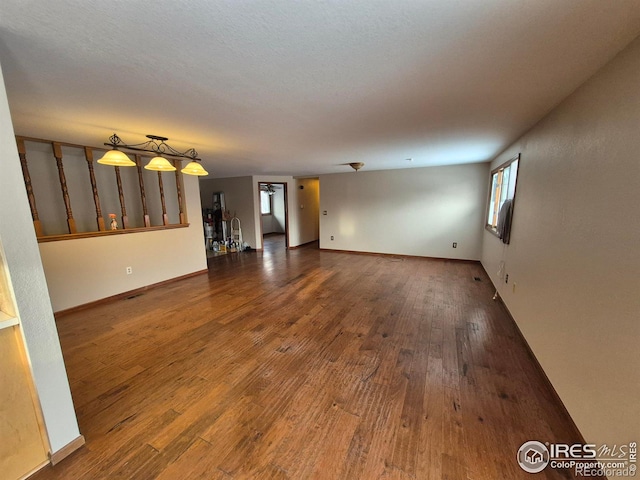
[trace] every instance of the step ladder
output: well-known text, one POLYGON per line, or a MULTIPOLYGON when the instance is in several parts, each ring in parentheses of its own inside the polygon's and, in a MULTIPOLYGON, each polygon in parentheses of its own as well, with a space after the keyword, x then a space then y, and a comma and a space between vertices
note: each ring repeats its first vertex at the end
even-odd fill
POLYGON ((241 225, 239 218, 235 215, 231 220, 230 224, 231 228, 231 238, 232 242, 235 242, 238 247, 238 251, 243 251, 243 243, 241 225))

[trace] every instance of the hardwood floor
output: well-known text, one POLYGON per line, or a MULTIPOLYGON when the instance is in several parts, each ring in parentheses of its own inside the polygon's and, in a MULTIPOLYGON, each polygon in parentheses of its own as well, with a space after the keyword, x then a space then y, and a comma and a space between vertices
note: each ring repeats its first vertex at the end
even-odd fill
MULTIPOLYGON (((59 320, 58 326, 74 400, 86 446, 56 466, 39 471, 32 479, 367 479, 532 479, 516 463, 516 451, 525 440, 577 443, 580 439, 534 364, 502 306, 492 300, 493 289, 480 264, 440 260, 400 258, 329 252, 310 247, 291 251, 277 248, 210 259, 210 273, 147 291, 142 295, 67 315, 59 320)), ((547 469, 534 478, 573 478, 570 472, 547 469)))

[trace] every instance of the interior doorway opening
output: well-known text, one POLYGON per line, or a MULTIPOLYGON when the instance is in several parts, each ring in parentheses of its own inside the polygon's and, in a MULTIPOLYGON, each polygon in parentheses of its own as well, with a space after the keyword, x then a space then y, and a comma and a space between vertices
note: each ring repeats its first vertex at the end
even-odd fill
POLYGON ((289 235, 288 200, 287 183, 281 182, 259 182, 258 187, 260 198, 260 224, 263 249, 285 248, 289 249, 289 235))

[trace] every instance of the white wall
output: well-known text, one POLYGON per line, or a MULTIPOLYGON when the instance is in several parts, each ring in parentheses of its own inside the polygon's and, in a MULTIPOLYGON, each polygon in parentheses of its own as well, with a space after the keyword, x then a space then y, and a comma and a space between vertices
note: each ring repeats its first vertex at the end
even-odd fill
POLYGON ((487 163, 479 164, 380 171, 362 171, 320 176, 320 248, 368 252, 476 260, 480 259, 483 221, 488 184, 489 167, 487 163), (457 248, 452 248, 453 242, 457 242, 457 248))
POLYGON ((7 267, 12 280, 16 301, 37 390, 43 413, 47 433, 52 451, 56 452, 79 436, 79 432, 56 328, 27 199, 2 74, 0 70, 0 163, 1 167, 0 182, 0 237, 5 251, 7 267))
POLYGON ((301 178, 296 180, 296 187, 295 192, 296 198, 295 207, 298 212, 298 244, 302 244, 318 240, 319 238, 319 205, 320 199, 319 182, 319 178, 301 178))
POLYGON ((489 233, 484 234, 482 262, 546 373, 588 442, 612 444, 638 440, 640 432, 640 198, 640 37, 493 162, 494 167, 521 151, 511 242, 507 247, 489 233), (509 285, 497 276, 500 259, 505 261, 509 285))
POLYGON ((285 233, 286 229, 285 195, 284 188, 277 188, 273 196, 273 203, 272 226, 272 231, 278 233, 285 233))
POLYGON ((262 215, 262 229, 263 235, 276 232, 273 225, 274 223, 274 218, 272 214, 268 214, 270 215, 262 215))
POLYGON ((189 227, 155 231, 40 243, 40 250, 54 311, 60 311, 107 297, 206 269, 206 258, 198 182, 197 177, 184 175, 184 196, 189 227), (132 266, 133 275, 126 275, 127 266, 132 266))

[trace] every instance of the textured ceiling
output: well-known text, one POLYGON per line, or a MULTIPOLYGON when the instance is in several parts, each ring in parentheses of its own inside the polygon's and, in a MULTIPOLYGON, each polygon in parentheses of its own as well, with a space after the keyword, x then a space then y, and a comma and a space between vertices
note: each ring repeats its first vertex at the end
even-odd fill
POLYGON ((282 174, 305 175, 351 170, 339 164, 364 161, 368 170, 487 161, 523 133, 640 33, 640 1, 636 0, 323 0, 134 0, 3 0, 0 9, 0 55, 16 134, 100 146, 114 130, 128 143, 142 142, 146 133, 167 136, 175 148, 195 147, 213 175, 282 174))

